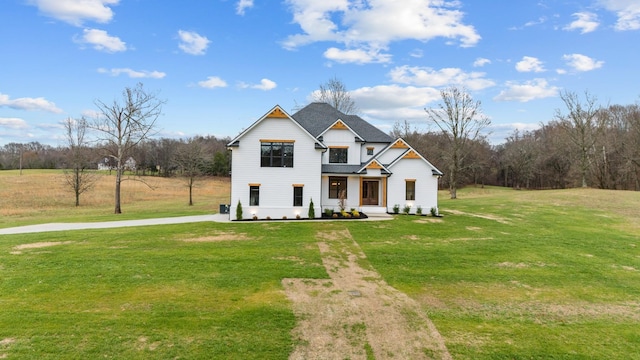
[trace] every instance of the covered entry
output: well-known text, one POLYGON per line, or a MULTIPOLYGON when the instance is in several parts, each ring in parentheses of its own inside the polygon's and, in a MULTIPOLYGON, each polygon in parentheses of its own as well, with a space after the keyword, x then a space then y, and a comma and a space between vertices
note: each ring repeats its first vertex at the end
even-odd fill
POLYGON ((361 206, 378 206, 383 205, 381 202, 381 193, 383 192, 383 188, 381 188, 381 184, 384 184, 384 179, 379 179, 361 178, 361 200, 360 202, 361 206))
POLYGON ((379 199, 379 180, 362 180, 362 199, 361 201, 362 205, 378 205, 379 199))

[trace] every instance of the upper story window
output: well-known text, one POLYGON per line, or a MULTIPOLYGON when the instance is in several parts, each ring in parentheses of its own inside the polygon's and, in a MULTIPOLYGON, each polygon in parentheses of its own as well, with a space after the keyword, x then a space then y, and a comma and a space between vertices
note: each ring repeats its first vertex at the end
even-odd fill
POLYGON ((293 141, 263 141, 261 143, 261 167, 293 167, 294 155, 294 145, 293 141))
POLYGON ((366 154, 369 155, 373 155, 374 151, 374 147, 367 147, 366 150, 366 154))
POLYGON ((347 163, 348 161, 348 148, 346 147, 330 147, 329 152, 329 163, 347 163))

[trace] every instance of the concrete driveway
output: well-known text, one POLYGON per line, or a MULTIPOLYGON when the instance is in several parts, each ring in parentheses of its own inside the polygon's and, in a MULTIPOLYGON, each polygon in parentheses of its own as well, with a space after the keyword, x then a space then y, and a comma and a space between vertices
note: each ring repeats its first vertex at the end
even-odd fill
POLYGON ((0 235, 31 233, 42 232, 76 230, 126 227, 185 223, 202 222, 210 221, 213 222, 229 222, 229 214, 215 214, 213 215, 205 215, 189 216, 135 220, 110 221, 106 222, 82 223, 53 223, 24 226, 0 229, 0 235))
MULTIPOLYGON (((231 222, 229 214, 213 214, 209 215, 202 215, 148 219, 138 220, 129 220, 85 223, 53 223, 32 225, 0 229, 0 235, 18 234, 44 232, 92 229, 112 228, 155 225, 175 224, 184 223, 205 222, 209 221, 214 222, 231 222)), ((366 219, 348 220, 349 221, 369 221, 392 220, 393 216, 386 214, 371 214, 366 219)), ((317 220, 306 220, 283 220, 292 222, 309 221, 319 221, 317 220)), ((323 221, 344 221, 340 220, 327 219, 323 221)))

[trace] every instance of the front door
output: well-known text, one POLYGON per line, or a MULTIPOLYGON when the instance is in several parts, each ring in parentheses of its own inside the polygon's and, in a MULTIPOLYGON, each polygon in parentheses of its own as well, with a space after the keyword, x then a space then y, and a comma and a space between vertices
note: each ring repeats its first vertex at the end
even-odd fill
POLYGON ((362 183, 362 205, 379 205, 379 180, 364 180, 362 183))

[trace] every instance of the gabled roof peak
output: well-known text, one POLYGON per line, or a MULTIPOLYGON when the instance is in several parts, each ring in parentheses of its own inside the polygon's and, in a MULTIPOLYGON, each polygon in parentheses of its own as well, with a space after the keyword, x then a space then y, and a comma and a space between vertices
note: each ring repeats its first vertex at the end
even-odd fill
POLYGON ((302 126, 283 110, 279 105, 276 105, 264 115, 257 120, 250 126, 233 139, 226 145, 229 147, 238 147, 240 143, 240 139, 247 133, 251 131, 260 123, 266 119, 282 119, 286 121, 290 121, 301 129, 308 136, 312 139, 315 143, 316 148, 323 149, 327 147, 319 141, 302 126))
POLYGON ((349 115, 343 113, 326 103, 314 102, 301 109, 292 115, 292 118, 316 138, 325 132, 339 120, 366 142, 377 143, 389 143, 393 141, 391 137, 382 131, 361 118, 357 115, 349 115))

